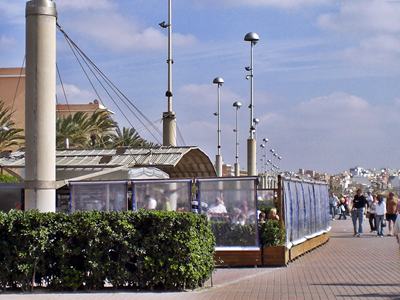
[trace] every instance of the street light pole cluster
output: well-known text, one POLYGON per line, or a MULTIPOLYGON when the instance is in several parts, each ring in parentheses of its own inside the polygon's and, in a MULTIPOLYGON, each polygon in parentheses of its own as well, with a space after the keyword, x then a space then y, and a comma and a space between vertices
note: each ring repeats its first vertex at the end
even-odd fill
MULTIPOLYGON (((259 39, 258 33, 250 32, 244 36, 244 41, 250 42, 250 65, 245 67, 245 69, 248 73, 245 78, 250 81, 250 103, 248 107, 250 111, 249 137, 247 141, 247 172, 249 176, 257 176, 256 159, 256 127, 259 123, 259 119, 254 117, 254 71, 253 50, 259 39)), ((221 132, 220 123, 220 88, 225 81, 220 77, 217 77, 213 80, 213 84, 216 84, 218 88, 218 100, 217 112, 213 114, 218 117, 217 126, 217 147, 216 164, 215 162, 217 177, 222 176, 222 162, 220 136, 221 132)), ((235 130, 234 128, 236 142, 235 145, 236 150, 235 153, 235 177, 240 175, 238 156, 238 148, 239 144, 238 139, 238 111, 242 105, 241 101, 237 101, 233 103, 236 111, 235 130)))

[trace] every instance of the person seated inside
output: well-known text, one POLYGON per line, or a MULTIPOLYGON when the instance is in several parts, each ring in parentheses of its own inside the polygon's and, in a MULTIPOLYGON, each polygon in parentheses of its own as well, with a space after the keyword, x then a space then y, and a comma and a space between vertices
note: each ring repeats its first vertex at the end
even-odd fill
POLYGON ((265 212, 260 212, 258 222, 260 224, 262 224, 266 222, 266 216, 265 212))
POLYGON ((157 206, 157 201, 149 195, 146 195, 144 199, 146 203, 146 208, 149 210, 155 210, 157 206))
POLYGON ((213 214, 226 214, 227 212, 227 210, 224 204, 224 202, 221 197, 216 197, 214 205, 209 208, 208 213, 213 214))
POLYGON ((277 209, 275 208, 271 208, 268 214, 268 219, 271 220, 279 220, 279 217, 277 213, 277 209))

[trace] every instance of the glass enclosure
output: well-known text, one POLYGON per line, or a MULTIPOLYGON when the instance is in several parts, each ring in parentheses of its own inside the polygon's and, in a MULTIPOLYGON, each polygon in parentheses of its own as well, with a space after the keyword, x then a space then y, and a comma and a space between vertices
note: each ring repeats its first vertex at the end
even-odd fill
POLYGON ((328 198, 329 200, 328 187, 326 184, 311 182, 304 182, 296 180, 283 179, 284 206, 285 212, 286 243, 295 242, 308 236, 327 229, 329 224, 328 213, 328 198))
POLYGON ((101 182, 70 182, 71 199, 70 206, 70 212, 81 211, 90 211, 94 210, 101 211, 126 211, 128 207, 127 204, 127 182, 123 181, 118 182, 118 181, 109 182, 105 181, 101 182))
POLYGON ((191 201, 192 195, 192 179, 186 180, 144 180, 132 181, 133 197, 133 210, 143 209, 156 210, 179 211, 183 211, 188 212, 192 210, 192 205, 191 201))
POLYGON ((199 211, 207 216, 211 223, 213 232, 216 238, 216 247, 258 247, 257 215, 256 194, 256 185, 257 179, 253 177, 242 178, 224 178, 202 179, 197 179, 197 200, 199 204, 199 211))

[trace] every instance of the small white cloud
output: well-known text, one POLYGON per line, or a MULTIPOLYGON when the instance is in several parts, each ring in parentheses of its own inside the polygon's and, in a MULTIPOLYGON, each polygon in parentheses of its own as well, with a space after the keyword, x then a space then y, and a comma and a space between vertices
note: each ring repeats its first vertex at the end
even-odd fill
MULTIPOLYGON (((65 93, 69 103, 83 103, 85 104, 90 102, 97 98, 96 97, 95 93, 87 90, 82 89, 79 87, 73 84, 65 84, 64 82, 64 87, 65 93)), ((59 103, 66 103, 64 92, 61 85, 57 85, 57 86, 56 90, 59 103)))
POLYGON ((298 107, 299 111, 304 114, 309 115, 319 116, 325 118, 334 114, 363 114, 369 107, 368 102, 361 98, 356 96, 345 93, 338 92, 325 96, 317 97, 301 103, 298 107))
POLYGON ((9 47, 16 44, 16 40, 13 38, 2 35, 0 37, 0 47, 9 47))
POLYGON ((58 9, 63 10, 86 10, 90 9, 91 11, 96 10, 100 10, 109 9, 114 7, 115 3, 109 0, 83 0, 85 1, 79 0, 57 0, 56 4, 58 9))
POLYGON ((3 20, 6 20, 12 23, 22 24, 24 21, 24 17, 26 1, 20 0, 16 0, 14 1, 0 1, 0 15, 3 20))

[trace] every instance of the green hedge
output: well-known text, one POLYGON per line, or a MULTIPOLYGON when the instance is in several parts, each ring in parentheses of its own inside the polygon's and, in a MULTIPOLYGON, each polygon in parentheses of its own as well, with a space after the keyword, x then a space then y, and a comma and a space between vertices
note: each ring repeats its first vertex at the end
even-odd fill
POLYGON ((284 245, 285 241, 285 230, 282 226, 279 221, 275 220, 265 220, 267 221, 261 224, 260 225, 260 242, 262 246, 279 246, 284 245))
POLYGON ((70 215, 58 213, 48 213, 12 211, 8 214, 0 213, 0 288, 19 288, 29 290, 36 284, 59 290, 98 289, 103 288, 106 283, 111 283, 114 288, 129 288, 151 290, 172 290, 193 289, 203 284, 209 277, 214 267, 213 255, 215 242, 209 225, 205 217, 189 213, 181 213, 156 211, 124 212, 80 212, 70 215))

